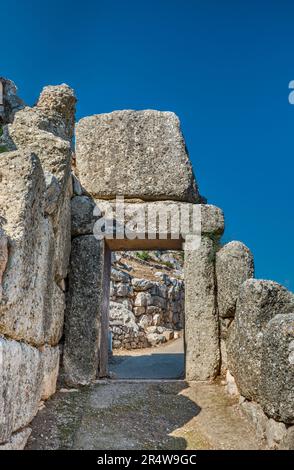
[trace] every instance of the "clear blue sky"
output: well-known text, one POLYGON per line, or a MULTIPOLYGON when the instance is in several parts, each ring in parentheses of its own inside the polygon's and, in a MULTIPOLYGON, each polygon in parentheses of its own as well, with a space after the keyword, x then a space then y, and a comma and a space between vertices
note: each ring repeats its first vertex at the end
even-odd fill
POLYGON ((78 117, 120 109, 139 109, 150 108, 174 111, 179 115, 200 189, 210 202, 219 206, 224 210, 226 218, 225 240, 241 240, 251 248, 255 256, 256 277, 275 280, 294 290, 293 232, 294 108, 288 102, 288 83, 294 79, 294 4, 292 0, 274 1, 242 0, 84 0, 80 2, 65 0, 12 1, 1 4, 1 36, 0 75, 9 77, 17 83, 21 96, 32 105, 44 85, 65 82, 75 88, 78 99, 78 117))

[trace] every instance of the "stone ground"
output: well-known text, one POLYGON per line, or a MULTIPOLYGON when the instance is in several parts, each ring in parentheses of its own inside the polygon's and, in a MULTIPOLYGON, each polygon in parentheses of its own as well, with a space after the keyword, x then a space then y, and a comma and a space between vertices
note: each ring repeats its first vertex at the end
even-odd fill
POLYGON ((239 415, 237 405, 227 397, 222 386, 214 384, 198 383, 187 383, 183 381, 155 382, 110 381, 96 384, 77 391, 58 392, 37 415, 32 424, 33 431, 27 445, 26 449, 63 449, 126 450, 130 449, 145 450, 250 449, 260 449, 259 445, 249 424, 239 415))
MULTIPOLYGON (((32 433, 27 445, 26 449, 81 449, 104 450, 178 450, 217 449, 261 449, 250 425, 241 415, 236 402, 227 396, 223 386, 216 383, 212 384, 179 380, 153 380, 152 371, 157 367, 162 373, 166 367, 172 372, 171 358, 175 355, 182 359, 182 354, 177 352, 182 346, 182 341, 175 341, 164 348, 158 348, 156 352, 144 353, 141 357, 133 352, 116 356, 111 367, 122 377, 126 370, 124 362, 130 366, 129 375, 138 375, 138 366, 144 369, 149 377, 144 380, 117 380, 99 381, 91 386, 78 389, 61 389, 44 405, 32 423, 32 433)), ((177 365, 172 371, 178 371, 177 365)))

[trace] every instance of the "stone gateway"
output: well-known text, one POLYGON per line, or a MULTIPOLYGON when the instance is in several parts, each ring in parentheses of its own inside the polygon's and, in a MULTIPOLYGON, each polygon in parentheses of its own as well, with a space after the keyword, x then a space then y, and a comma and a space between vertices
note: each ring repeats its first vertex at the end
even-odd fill
MULTIPOLYGON (((221 238, 224 231, 224 216, 222 210, 208 203, 200 194, 177 116, 173 113, 151 110, 127 110, 85 117, 75 124, 75 93, 66 84, 45 87, 35 106, 29 107, 19 98, 13 81, 0 78, 0 412, 0 449, 23 449, 30 434, 30 423, 38 411, 39 404, 54 394, 58 376, 70 386, 86 385, 108 375, 108 330, 110 325, 120 338, 116 322, 127 317, 137 342, 139 341, 137 317, 158 321, 164 301, 170 324, 184 322, 185 356, 185 375, 187 381, 213 381, 220 373, 226 380, 228 393, 238 396, 243 413, 251 419, 257 434, 271 448, 294 448, 294 295, 284 287, 272 281, 254 279, 254 257, 245 245, 235 240, 222 246, 221 238), (179 292, 183 284, 175 282, 168 297, 165 290, 171 281, 152 283, 111 270, 111 251, 182 250, 184 263, 185 313, 181 320, 176 310, 183 300, 179 292), (154 216, 149 224, 134 228, 131 215, 121 223, 116 204, 117 196, 123 198, 127 214, 150 212, 154 216), (188 229, 177 231, 175 218, 166 208, 172 206, 181 214, 187 214, 188 229), (132 292, 132 312, 126 305, 110 304, 115 296, 128 297, 129 288, 132 292), (198 214, 198 223, 190 230, 190 214, 198 214), (159 225, 157 213, 166 214, 165 226, 159 225), (109 220, 113 229, 112 235, 106 230, 109 220), (105 235, 97 237, 99 225, 105 235), (174 311, 167 303, 173 303, 174 311)), ((119 464, 129 467, 128 459, 119 464)), ((102 463, 110 463, 106 454, 102 463)))

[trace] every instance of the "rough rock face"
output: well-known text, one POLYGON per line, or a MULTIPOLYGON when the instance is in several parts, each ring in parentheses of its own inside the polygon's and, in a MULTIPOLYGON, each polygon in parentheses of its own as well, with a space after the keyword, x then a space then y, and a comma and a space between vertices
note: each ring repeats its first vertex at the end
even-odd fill
POLYGON ((216 258, 217 293, 218 310, 220 317, 225 318, 230 317, 234 317, 235 313, 237 299, 240 287, 246 280, 253 277, 254 273, 254 264, 253 257, 250 251, 243 243, 237 241, 233 241, 223 246, 217 253, 216 258))
POLYGON ((41 399, 46 400, 55 393, 58 374, 59 369, 59 365, 60 355, 59 346, 55 347, 51 347, 47 345, 42 348, 43 375, 41 390, 41 399))
POLYGON ((134 347, 147 346, 147 343, 142 333, 140 333, 138 325, 135 320, 135 316, 132 311, 127 308, 124 304, 110 301, 109 310, 109 325, 113 335, 113 348, 124 347, 122 348, 129 349, 134 347))
POLYGON ((73 90, 66 84, 55 86, 47 86, 43 88, 36 106, 41 110, 45 116, 48 116, 48 120, 50 123, 52 133, 56 134, 65 139, 71 140, 74 133, 76 99, 73 90), (55 119, 57 121, 55 129, 53 127, 55 119), (61 122, 64 126, 59 126, 61 122))
POLYGON ((191 202, 200 202, 200 198, 181 131, 179 120, 174 113, 150 110, 140 111, 127 110, 91 116, 81 119, 76 126, 76 150, 78 174, 82 184, 93 197, 110 199, 120 194, 128 198, 140 198, 144 200, 161 200, 166 199, 191 202))
MULTIPOLYGON (((42 344, 46 341, 52 344, 57 344, 62 334, 63 318, 65 303, 64 293, 54 282, 66 277, 70 250, 70 223, 69 196, 67 189, 68 178, 62 177, 59 186, 60 190, 54 213, 51 218, 44 218, 47 198, 46 181, 42 165, 37 155, 28 150, 3 153, 0 162, 0 170, 2 177, 0 185, 0 194, 1 214, 3 222, 2 229, 8 238, 9 250, 9 258, 2 282, 2 304, 0 308, 0 321, 1 331, 11 337, 24 340, 34 344, 42 344), (19 319, 19 311, 21 307, 23 315, 19 319), (63 213, 67 204, 67 214, 63 213)), ((56 165, 59 155, 54 153, 47 155, 48 162, 54 160, 56 165)), ((71 160, 68 153, 68 162, 71 160)), ((38 148, 36 144, 36 153, 38 148)))
POLYGON ((82 195, 73 197, 71 201, 71 226, 72 236, 75 237, 81 235, 88 235, 93 234, 93 230, 95 222, 98 219, 94 217, 94 213, 95 203, 92 199, 86 196, 82 195))
POLYGON ((237 304, 235 318, 234 322, 230 330, 228 342, 228 358, 229 368, 233 374, 241 394, 249 399, 258 401, 260 397, 260 384, 262 361, 262 345, 264 332, 269 321, 276 315, 280 313, 287 313, 293 310, 294 295, 282 286, 272 281, 249 279, 242 284, 237 304))
POLYGON ((13 81, 0 77, 0 81, 2 82, 3 86, 3 90, 4 104, 3 109, 0 109, 0 124, 6 124, 13 121, 15 113, 21 109, 25 106, 24 102, 17 96, 17 90, 16 86, 13 81))
POLYGON ((32 429, 28 427, 11 435, 10 440, 4 444, 0 444, 0 450, 23 450, 25 447, 28 439, 31 433, 32 429))
POLYGON ((37 349, 20 342, 0 338, 0 395, 2 401, 0 411, 0 443, 9 441, 11 433, 26 426, 32 419, 37 412, 38 407, 41 396, 41 390, 43 371, 41 355, 37 349))
POLYGON ((84 194, 79 196, 75 195, 72 200, 72 236, 96 233, 98 228, 101 232, 101 222, 109 224, 123 235, 118 238, 108 239, 108 244, 113 251, 130 250, 182 250, 182 244, 187 235, 201 234, 210 236, 217 240, 221 237, 224 229, 224 216, 222 210, 215 206, 206 204, 193 204, 174 201, 125 202, 123 224, 117 215, 118 205, 114 202, 94 199, 84 194), (140 217, 141 222, 136 225, 136 217, 140 217), (179 222, 184 221, 179 228, 179 222))
POLYGON ((268 415, 276 420, 290 424, 294 424, 294 312, 287 314, 277 314, 267 325, 263 337, 261 366, 260 387, 260 401, 264 410, 268 415))
POLYGON ((40 100, 40 107, 23 107, 21 100, 14 96, 15 89, 5 89, 5 110, 9 115, 4 122, 3 134, 0 139, 3 144, 0 162, 0 278, 1 282, 0 325, 1 341, 0 376, 0 395, 5 399, 0 411, 1 417, 0 441, 5 443, 2 448, 23 447, 29 430, 18 431, 26 426, 36 414, 41 397, 46 400, 55 390, 59 361, 59 349, 57 345, 62 336, 65 305, 65 280, 67 276, 71 243, 70 218, 70 199, 72 194, 71 171, 71 145, 69 141, 73 127, 74 103, 73 91, 66 87, 56 87, 47 92, 48 110, 42 96, 40 100), (49 106, 51 92, 53 105, 49 106))
POLYGON ((185 262, 184 266, 185 280, 185 340, 187 345, 186 352, 186 372, 188 380, 207 380, 215 377, 218 373, 220 356, 219 348, 218 323, 215 294, 214 243, 209 237, 202 237, 201 245, 199 249, 185 252, 185 262))

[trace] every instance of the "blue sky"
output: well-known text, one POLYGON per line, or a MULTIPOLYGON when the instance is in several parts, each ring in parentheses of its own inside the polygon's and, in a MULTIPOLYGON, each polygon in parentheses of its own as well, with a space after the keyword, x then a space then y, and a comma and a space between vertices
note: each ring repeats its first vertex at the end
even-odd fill
POLYGON ((293 195, 294 107, 288 103, 288 84, 294 77, 294 3, 290 0, 277 1, 205 0, 86 0, 79 2, 66 0, 12 1, 1 4, 1 36, 0 75, 9 77, 17 83, 20 94, 28 104, 33 104, 44 85, 65 82, 75 88, 78 99, 77 117, 120 109, 140 109, 149 108, 174 111, 179 114, 201 193, 224 210, 226 219, 225 241, 235 239, 245 242, 255 254, 256 277, 275 280, 294 290, 293 249, 293 195))

